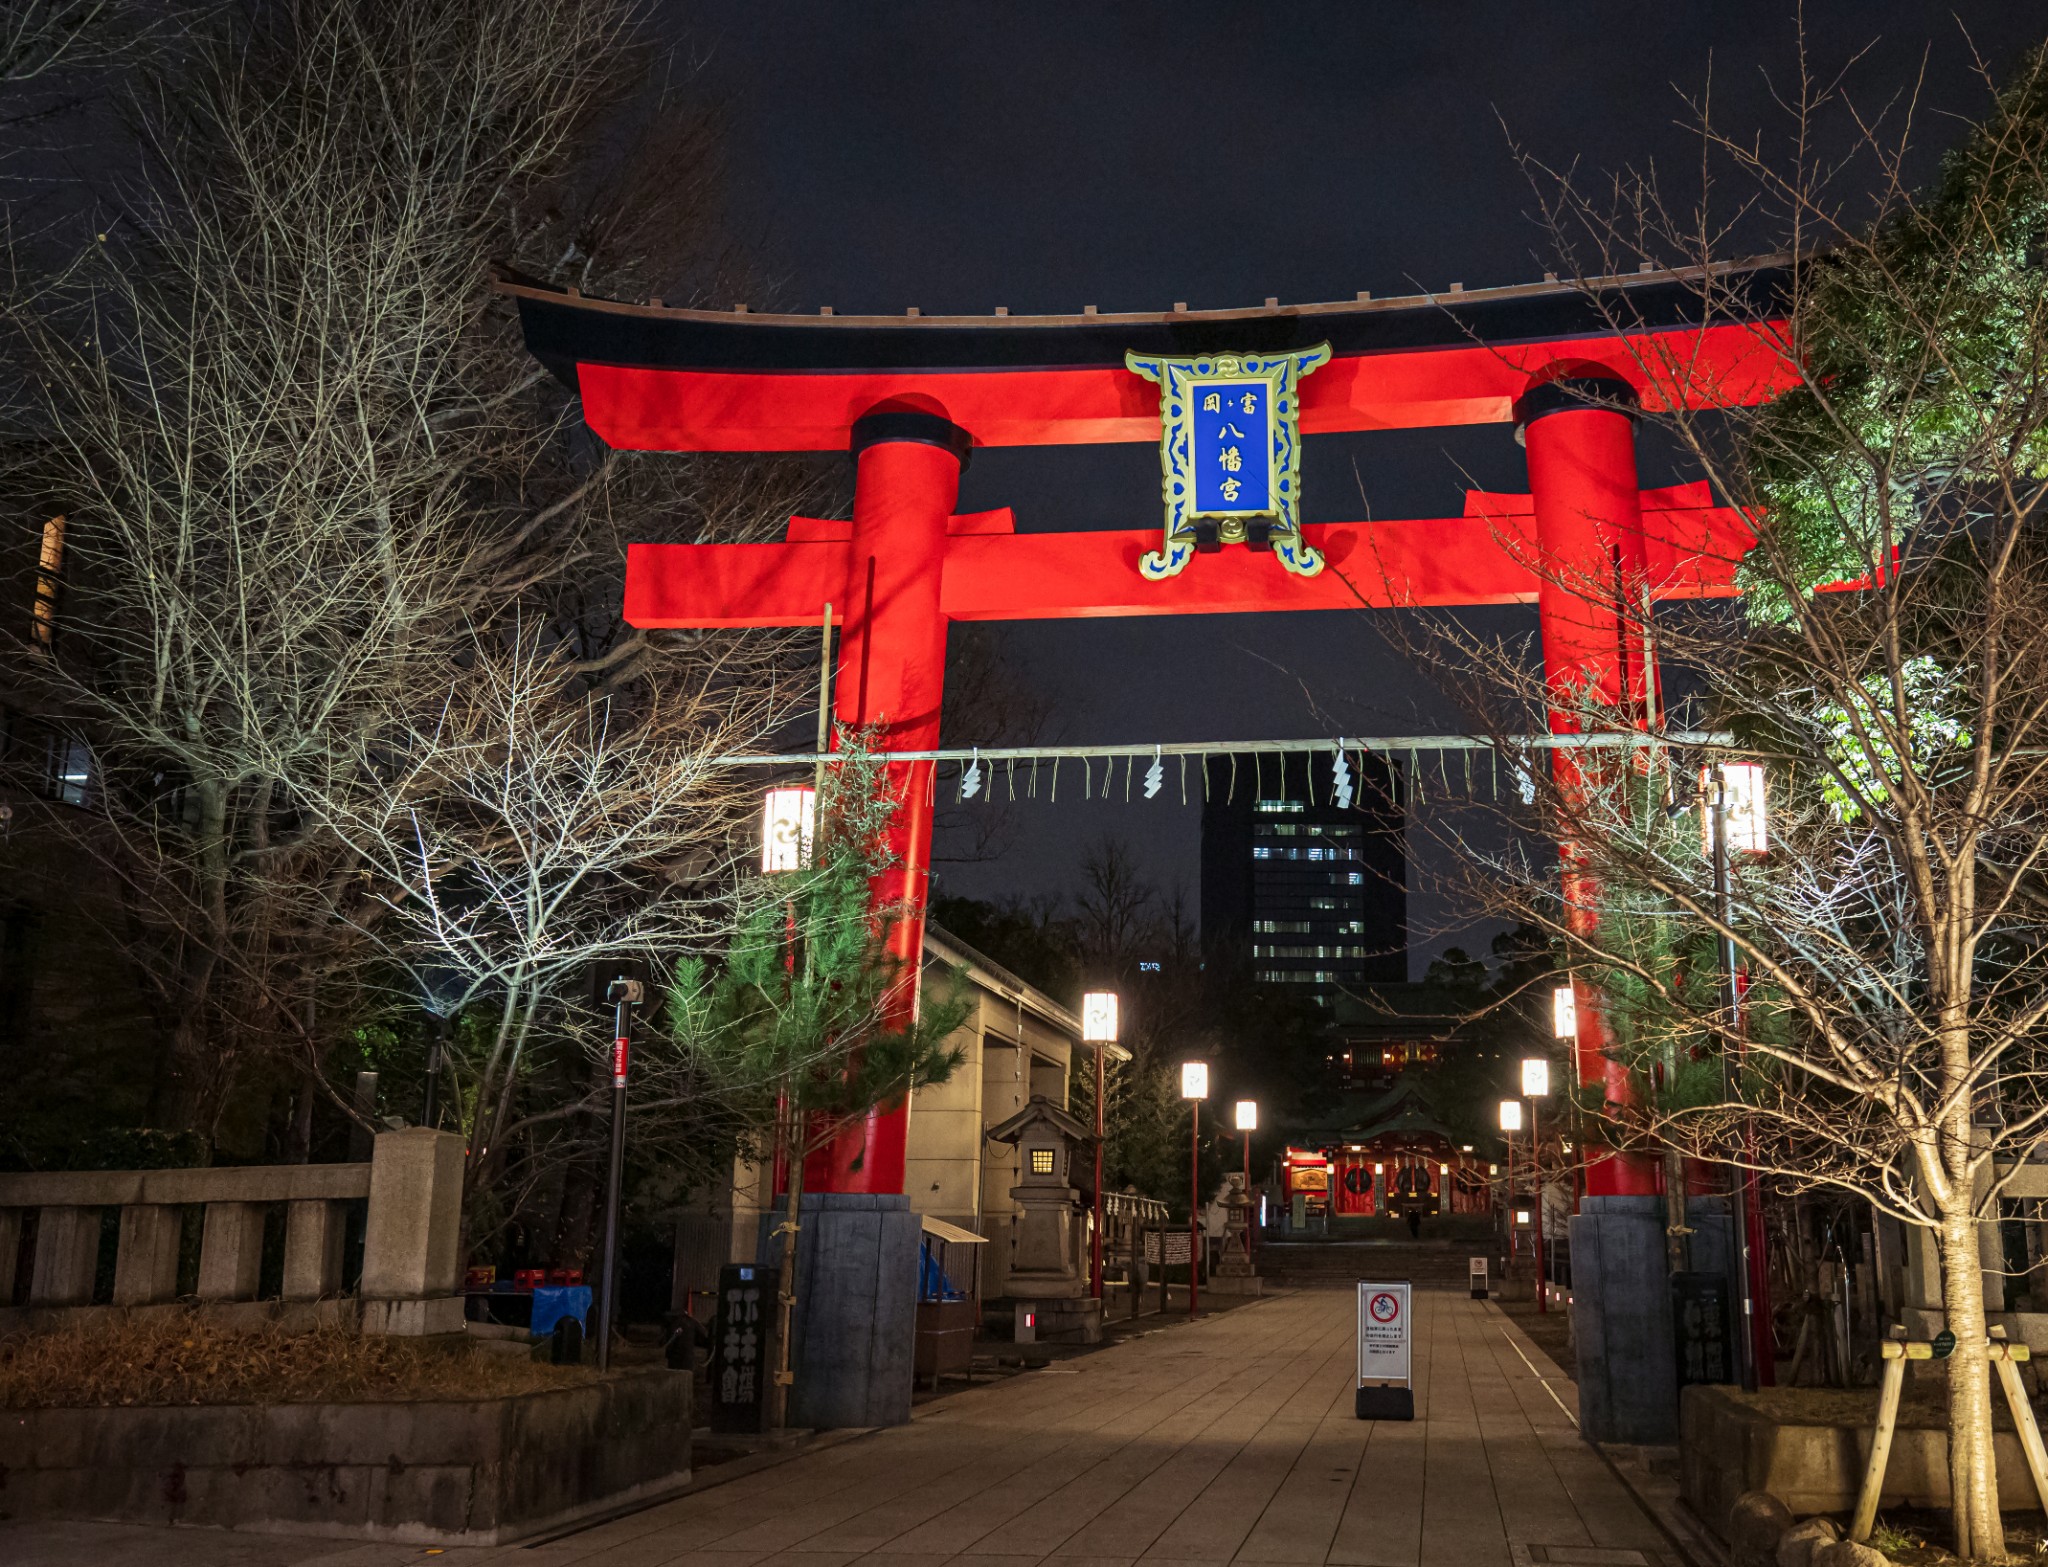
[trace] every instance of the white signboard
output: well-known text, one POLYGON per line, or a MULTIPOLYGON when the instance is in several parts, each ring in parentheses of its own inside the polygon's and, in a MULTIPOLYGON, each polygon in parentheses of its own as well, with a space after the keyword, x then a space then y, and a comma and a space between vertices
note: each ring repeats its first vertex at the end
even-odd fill
POLYGON ((1411 1284, 1360 1282, 1357 1287, 1357 1373, 1359 1386, 1411 1385, 1411 1284))

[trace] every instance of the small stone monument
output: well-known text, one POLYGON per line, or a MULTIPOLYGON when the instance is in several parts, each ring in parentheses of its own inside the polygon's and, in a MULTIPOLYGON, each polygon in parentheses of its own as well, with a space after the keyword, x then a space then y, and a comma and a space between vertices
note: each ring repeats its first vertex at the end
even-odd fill
POLYGON ((1209 1288, 1215 1293, 1254 1296, 1261 1294, 1261 1281, 1257 1275, 1252 1250, 1253 1203, 1238 1172, 1228 1176, 1222 1199, 1226 1214, 1224 1234, 1209 1288))
POLYGON ((1008 1285, 1010 1296, 1036 1310, 1036 1341, 1098 1343, 1102 1332, 1101 1301, 1089 1295, 1084 1253, 1085 1228, 1079 1191, 1070 1183, 1075 1155, 1093 1144, 1093 1134, 1086 1125, 1042 1095, 1034 1095, 1018 1113, 988 1132, 989 1139, 1018 1146, 1020 1154, 1020 1182, 1009 1193, 1021 1209, 1008 1285))

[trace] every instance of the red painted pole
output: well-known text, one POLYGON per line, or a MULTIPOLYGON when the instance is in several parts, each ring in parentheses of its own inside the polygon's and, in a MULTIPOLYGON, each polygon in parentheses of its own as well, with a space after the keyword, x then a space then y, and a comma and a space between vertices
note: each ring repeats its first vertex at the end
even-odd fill
MULTIPOLYGON (((957 504, 959 476, 971 441, 966 432, 935 412, 885 404, 854 423, 856 480, 847 601, 833 708, 843 726, 875 729, 880 752, 932 749, 938 741, 947 626, 939 603, 947 520, 957 504)), ((927 897, 935 763, 885 763, 883 777, 897 803, 885 840, 892 863, 871 887, 872 904, 886 922, 886 948, 903 968, 884 1015, 885 1026, 903 1028, 915 1017, 927 897)), ((880 1106, 807 1158, 804 1188, 818 1192, 900 1194, 904 1189, 908 1105, 880 1106)))
POLYGON ((1199 1098, 1190 1098, 1192 1130, 1189 1304, 1189 1315, 1192 1320, 1197 1314, 1199 1263, 1199 1247, 1201 1232, 1199 1157, 1199 1098))
MULTIPOLYGON (((1608 370, 1586 368, 1533 386, 1515 405, 1526 448, 1539 554, 1538 607, 1547 686, 1562 703, 1549 714, 1552 732, 1576 732, 1581 722, 1564 704, 1590 696, 1610 705, 1620 724, 1647 720, 1651 685, 1645 626, 1621 609, 1641 590, 1645 566, 1641 502, 1634 447, 1634 388, 1608 370)), ((1599 993, 1575 981, 1577 1078, 1582 1085, 1600 1085, 1607 1103, 1624 1107, 1634 1098, 1626 1067, 1606 1055, 1611 1042, 1599 993)), ((1605 1151, 1590 1158, 1585 1176, 1588 1196, 1656 1194, 1655 1160, 1605 1151)), ((1587 937, 1597 928, 1599 887, 1569 843, 1560 850, 1567 924, 1587 937)), ((1552 771, 1568 812, 1586 788, 1601 781, 1593 769, 1630 763, 1585 762, 1578 754, 1560 748, 1552 753, 1552 771)))
POLYGON ((1244 1149, 1244 1165, 1243 1196, 1246 1204, 1244 1222, 1244 1240, 1247 1264, 1254 1265, 1257 1223, 1257 1210, 1252 1201, 1251 1160, 1252 1131, 1248 1129, 1243 1133, 1244 1149))
POLYGON ((1531 1096, 1529 1119, 1532 1155, 1531 1164, 1534 1175, 1534 1192, 1533 1215, 1535 1223, 1534 1246, 1534 1261, 1537 1289, 1537 1307, 1539 1314, 1547 1314, 1547 1280, 1544 1245, 1544 1188, 1537 1116, 1537 1101, 1531 1096))
POLYGON ((1513 1132, 1505 1132, 1506 1152, 1506 1168, 1505 1197, 1503 1214, 1507 1236, 1507 1255, 1505 1261, 1505 1277, 1513 1277, 1513 1264, 1517 1250, 1514 1217, 1514 1198, 1515 1194, 1513 1152, 1513 1132))
POLYGON ((1104 1235, 1103 1150, 1105 1123, 1105 1045, 1096 1043, 1094 1188, 1094 1223, 1091 1272, 1092 1292, 1099 1301, 1104 1295, 1104 1235))

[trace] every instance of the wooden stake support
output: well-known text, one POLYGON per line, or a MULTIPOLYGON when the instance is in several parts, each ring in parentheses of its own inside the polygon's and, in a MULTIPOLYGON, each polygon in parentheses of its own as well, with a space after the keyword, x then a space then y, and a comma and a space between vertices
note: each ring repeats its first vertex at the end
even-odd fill
POLYGON ((2048 1516, 2048 1456, 2018 1369, 2018 1363, 2031 1358, 2027 1345, 2004 1343, 2004 1328, 1992 1327, 1989 1355, 2006 1395, 2028 1464, 2033 1483, 2044 1513, 2048 1516))
POLYGON ((1896 1426, 1906 1360, 1932 1358, 1932 1343, 1907 1341, 1896 1337, 1881 1343, 1882 1373, 1879 1408, 1869 1460, 1848 1536, 1850 1540, 1860 1543, 1867 1541, 1874 1526, 1881 1490, 1896 1426))
MULTIPOLYGON (((1933 1343, 1894 1337, 1881 1343, 1882 1375, 1878 1415, 1869 1460, 1848 1536, 1853 1542, 1866 1543, 1873 1529, 1889 1455, 1895 1433, 1906 1361, 1933 1359, 1933 1343)), ((2021 1379, 2017 1364, 2032 1358, 2027 1345, 2006 1343, 2003 1328, 1993 1326, 1986 1352, 2006 1396, 2044 1515, 2048 1513, 2048 1454, 2021 1379)))

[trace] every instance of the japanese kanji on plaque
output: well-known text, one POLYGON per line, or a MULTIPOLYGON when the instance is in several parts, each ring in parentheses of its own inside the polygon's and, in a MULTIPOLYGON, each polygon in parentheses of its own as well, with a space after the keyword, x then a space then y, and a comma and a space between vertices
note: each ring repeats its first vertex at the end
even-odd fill
POLYGON ((1323 556, 1304 541, 1299 524, 1298 381, 1331 358, 1327 343, 1309 349, 1268 356, 1223 354, 1185 358, 1126 354, 1126 367, 1160 386, 1162 491, 1166 511, 1164 547, 1143 557, 1139 568, 1146 578, 1160 581, 1181 571, 1195 553, 1235 542, 1273 551, 1287 571, 1310 577, 1322 570, 1323 556))
POLYGON ((762 1429, 765 1396, 772 1372, 779 1270, 751 1265, 729 1265, 721 1269, 710 1369, 711 1428, 721 1432, 756 1432, 762 1429))

